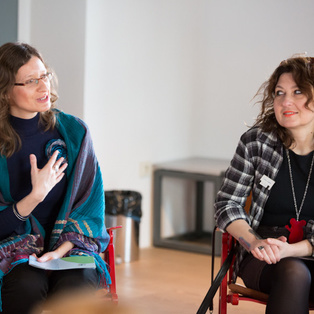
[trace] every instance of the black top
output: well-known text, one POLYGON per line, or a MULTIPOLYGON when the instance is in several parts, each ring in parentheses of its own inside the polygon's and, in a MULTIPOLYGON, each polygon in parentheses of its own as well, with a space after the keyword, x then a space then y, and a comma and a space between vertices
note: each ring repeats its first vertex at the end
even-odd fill
MULTIPOLYGON (((61 135, 56 129, 45 132, 43 127, 39 125, 39 113, 36 117, 27 120, 18 118, 11 116, 11 123, 13 127, 17 132, 21 138, 22 144, 22 148, 11 156, 7 161, 10 183, 10 191, 12 197, 16 203, 30 193, 32 188, 30 171, 31 169, 29 155, 34 154, 37 158, 37 167, 42 168, 47 163, 48 159, 45 153, 45 148, 48 141, 52 139, 62 139, 61 135)), ((46 232, 46 245, 51 232, 64 197, 66 188, 66 175, 62 180, 53 188, 43 201, 34 209, 32 213, 44 228, 46 232)), ((0 213, 0 240, 5 238, 12 234, 24 234, 24 222, 20 221, 13 213, 11 206, 0 213)))
MULTIPOLYGON (((270 226, 284 226, 288 224, 291 218, 296 218, 296 213, 293 198, 288 163, 286 152, 283 153, 283 162, 276 178, 264 210, 264 214, 260 224, 270 226)), ((298 210, 302 201, 308 177, 313 156, 313 152, 305 156, 297 155, 293 151, 289 150, 290 159, 295 192, 298 210)), ((300 220, 304 219, 307 221, 314 218, 314 169, 313 169, 308 190, 303 207, 300 214, 300 220)))

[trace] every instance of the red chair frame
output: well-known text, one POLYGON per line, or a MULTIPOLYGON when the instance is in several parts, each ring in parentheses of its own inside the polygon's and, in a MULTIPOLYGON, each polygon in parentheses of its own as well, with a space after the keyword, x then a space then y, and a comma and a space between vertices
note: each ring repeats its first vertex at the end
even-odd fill
MULTIPOLYGON (((250 301, 258 303, 265 304, 266 306, 268 296, 263 293, 243 287, 237 284, 232 284, 233 264, 235 257, 234 255, 232 263, 220 286, 219 293, 219 314, 227 314, 227 303, 231 303, 233 305, 238 305, 240 300, 246 301, 250 301), (231 287, 235 290, 243 290, 243 294, 229 290, 231 287), (257 294, 257 298, 249 297, 250 293, 257 294)), ((221 263, 221 266, 226 259, 231 249, 235 244, 235 240, 229 233, 225 232, 222 235, 221 263)))
POLYGON ((104 253, 104 260, 107 264, 109 269, 109 273, 111 278, 111 285, 109 285, 109 291, 111 298, 111 299, 114 303, 118 303, 118 298, 116 286, 115 262, 115 257, 114 244, 113 240, 114 240, 113 230, 120 228, 122 228, 122 226, 115 226, 117 227, 113 227, 107 228, 107 231, 110 237, 108 246, 104 253))
MULTIPOLYGON (((235 258, 235 249, 236 241, 229 233, 225 232, 222 233, 221 260, 221 268, 214 282, 214 258, 215 232, 218 230, 216 226, 213 232, 212 245, 213 252, 212 253, 212 280, 211 278, 212 285, 199 309, 197 313, 201 314, 205 313, 206 309, 209 308, 211 313, 213 312, 213 298, 219 286, 219 314, 227 314, 227 304, 238 305, 240 300, 245 301, 249 301, 266 305, 268 299, 268 295, 259 291, 247 288, 232 281, 233 269, 233 265, 235 258), (222 280, 220 276, 224 276, 222 280), (227 265, 224 265, 225 261, 227 265)), ((246 212, 249 212, 252 197, 251 193, 248 197, 245 207, 246 212)), ((309 310, 314 310, 314 303, 310 302, 309 310)))
MULTIPOLYGON (((221 283, 219 290, 219 314, 227 314, 227 304, 238 305, 240 300, 245 301, 249 301, 266 305, 267 303, 268 295, 263 293, 232 282, 233 267, 233 263, 235 258, 235 255, 227 273, 221 283)), ((230 251, 235 244, 235 240, 229 233, 225 232, 222 235, 221 263, 221 266, 226 259, 230 251)), ((310 303, 309 310, 314 310, 314 304, 310 303)))

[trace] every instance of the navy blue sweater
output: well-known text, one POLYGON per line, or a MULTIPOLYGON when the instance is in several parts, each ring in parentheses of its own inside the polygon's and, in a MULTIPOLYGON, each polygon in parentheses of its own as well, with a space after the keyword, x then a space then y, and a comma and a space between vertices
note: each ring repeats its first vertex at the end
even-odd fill
MULTIPOLYGON (((39 125, 39 114, 35 117, 28 120, 18 118, 11 116, 11 124, 20 136, 22 141, 22 148, 7 159, 10 183, 10 191, 12 197, 16 203, 30 193, 32 188, 30 171, 31 169, 29 158, 30 153, 36 155, 37 159, 37 167, 42 168, 47 163, 48 159, 45 154, 45 147, 48 141, 52 139, 60 139, 62 138, 57 129, 45 132, 43 127, 39 125)), ((66 175, 62 180, 53 188, 43 201, 34 209, 32 213, 44 228, 46 232, 45 245, 46 246, 60 207, 64 198, 66 186, 66 175)), ((19 220, 14 214, 11 205, 0 213, 0 241, 13 234, 24 234, 24 222, 19 220)))

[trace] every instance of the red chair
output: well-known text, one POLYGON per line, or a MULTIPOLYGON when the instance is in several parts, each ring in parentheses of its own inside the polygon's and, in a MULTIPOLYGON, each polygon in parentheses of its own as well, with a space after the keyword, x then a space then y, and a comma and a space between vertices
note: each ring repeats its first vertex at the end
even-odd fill
MULTIPOLYGON (((212 255, 212 273, 211 286, 197 312, 197 314, 206 314, 209 308, 210 313, 213 313, 213 299, 218 289, 219 289, 219 314, 227 314, 227 304, 238 305, 240 300, 243 301, 250 301, 267 305, 268 296, 267 294, 248 288, 241 284, 232 282, 233 264, 235 259, 236 247, 235 249, 236 242, 234 238, 226 232, 222 234, 221 267, 216 276, 213 280, 214 259, 214 255, 212 255)), ((314 310, 314 303, 311 302, 309 306, 309 311, 314 310)), ((215 230, 213 234, 215 234, 215 230)))
MULTIPOLYGON (((263 304, 267 305, 268 295, 259 291, 248 288, 243 285, 236 283, 232 283, 233 264, 235 257, 233 255, 229 269, 221 283, 220 287, 219 296, 219 314, 227 314, 227 303, 234 305, 238 305, 240 300, 245 301, 249 301, 263 304)), ((229 254, 233 249, 236 244, 236 240, 229 234, 226 232, 222 234, 221 266, 225 262, 229 254)), ((246 212, 248 213, 250 209, 252 198, 252 194, 250 194, 246 202, 245 207, 246 212)), ((314 309, 314 304, 310 304, 310 310, 314 309)))
MULTIPOLYGON (((238 305, 240 300, 250 301, 258 303, 266 304, 268 299, 268 295, 263 293, 262 292, 247 288, 245 286, 232 282, 233 268, 233 264, 235 257, 234 255, 232 258, 231 264, 227 273, 221 283, 219 295, 220 295, 219 302, 219 314, 227 314, 227 303, 231 303, 233 305, 238 305)), ((222 234, 221 266, 223 264, 231 250, 236 244, 235 239, 229 234, 226 232, 222 234)), ((245 207, 246 212, 248 213, 250 209, 252 199, 252 195, 250 194, 246 202, 245 207)))
MULTIPOLYGON (((245 301, 250 301, 258 303, 266 304, 268 299, 268 295, 256 290, 250 289, 240 284, 232 282, 233 268, 233 263, 236 256, 232 256, 232 261, 230 266, 228 270, 221 283, 219 291, 219 314, 227 314, 227 303, 231 303, 233 305, 238 305, 240 300, 245 301)), ((222 237, 221 266, 224 263, 228 255, 231 251, 235 244, 235 239, 229 234, 226 232, 222 234, 222 237)))
MULTIPOLYGON (((209 308, 210 313, 213 313, 213 299, 218 289, 220 288, 219 309, 219 314, 225 314, 227 309, 227 302, 231 300, 236 303, 237 296, 227 296, 227 287, 228 283, 231 284, 232 274, 232 267, 235 257, 236 252, 235 241, 232 236, 227 233, 223 233, 222 237, 221 254, 221 267, 214 280, 214 272, 215 250, 215 236, 218 229, 219 228, 215 227, 212 234, 212 255, 211 278, 211 286, 197 312, 197 314, 205 314, 209 308)), ((246 212, 249 212, 252 198, 252 195, 250 194, 247 199, 245 206, 246 212)))
MULTIPOLYGON (((200 307, 197 314, 205 314, 208 309, 213 313, 213 299, 219 287, 219 314, 227 314, 227 304, 238 305, 240 301, 250 301, 267 305, 268 296, 267 294, 248 288, 238 283, 234 283, 232 280, 233 270, 233 264, 235 259, 237 242, 229 233, 225 232, 222 235, 221 258, 221 267, 214 280, 214 277, 215 233, 219 230, 216 227, 213 232, 212 245, 212 267, 211 286, 200 307)), ((247 200, 245 207, 245 211, 249 212, 251 201, 251 194, 247 200)), ((309 310, 314 310, 314 304, 310 303, 309 310)))
POLYGON ((122 226, 115 226, 117 227, 113 227, 107 228, 107 231, 110 237, 108 246, 105 252, 104 253, 104 261, 107 263, 111 280, 111 284, 108 289, 109 289, 109 296, 114 303, 118 303, 118 297, 116 287, 115 263, 115 256, 113 238, 113 230, 120 228, 122 228, 122 226))
MULTIPOLYGON (((232 279, 233 269, 234 255, 232 261, 227 273, 223 279, 220 286, 219 297, 219 314, 227 314, 227 304, 238 305, 240 301, 249 301, 262 304, 267 304, 268 296, 267 294, 248 288, 241 284, 237 283, 233 283, 232 279)), ((225 262, 229 254, 234 246, 236 241, 231 235, 226 232, 222 234, 222 243, 221 262, 221 266, 225 262)), ((309 310, 314 310, 314 304, 310 302, 309 310)))

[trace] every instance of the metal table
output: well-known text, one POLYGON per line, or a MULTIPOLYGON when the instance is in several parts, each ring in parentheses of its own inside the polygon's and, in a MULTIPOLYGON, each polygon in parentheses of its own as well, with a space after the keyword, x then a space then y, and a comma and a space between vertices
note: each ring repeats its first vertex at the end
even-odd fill
MULTIPOLYGON (((185 159, 164 163, 154 165, 153 180, 153 242, 154 246, 183 250, 193 252, 209 254, 212 252, 211 243, 212 233, 203 230, 204 193, 204 185, 207 180, 214 183, 214 197, 215 197, 221 185, 224 174, 230 163, 230 160, 225 160, 219 159, 194 157, 193 158, 185 159), (170 177, 191 180, 195 181, 195 189, 196 201, 195 208, 190 209, 195 213, 195 231, 184 234, 180 234, 172 237, 162 237, 161 232, 162 192, 163 178, 170 177)), ((216 253, 220 254, 220 239, 216 239, 216 253)))

